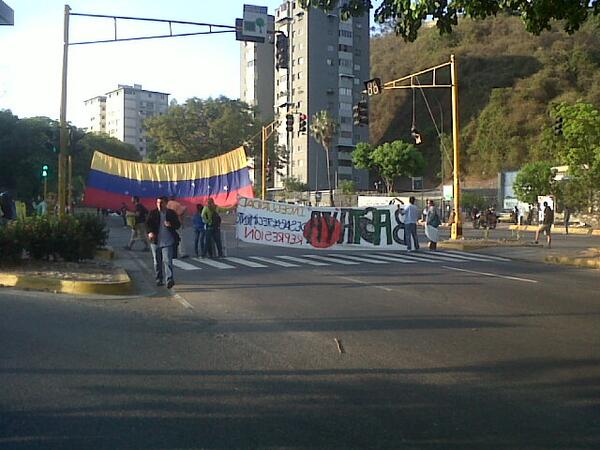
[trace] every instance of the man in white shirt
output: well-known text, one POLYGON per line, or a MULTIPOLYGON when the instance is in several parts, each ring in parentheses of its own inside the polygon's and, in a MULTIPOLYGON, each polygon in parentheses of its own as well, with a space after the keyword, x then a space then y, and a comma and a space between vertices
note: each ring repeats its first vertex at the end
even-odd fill
POLYGON ((416 199, 413 195, 409 199, 409 205, 406 206, 403 211, 404 217, 404 225, 405 229, 404 234, 405 243, 407 247, 408 251, 412 251, 411 236, 414 243, 414 249, 416 250, 420 249, 417 234, 417 223, 419 216, 419 212, 415 204, 416 199))

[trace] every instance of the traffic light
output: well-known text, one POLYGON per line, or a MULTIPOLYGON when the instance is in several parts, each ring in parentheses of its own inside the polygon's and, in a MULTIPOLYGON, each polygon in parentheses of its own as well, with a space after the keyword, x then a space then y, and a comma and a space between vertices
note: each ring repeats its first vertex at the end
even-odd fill
POLYGON ((299 116, 299 126, 298 133, 306 133, 307 131, 307 120, 308 118, 306 114, 302 113, 300 113, 299 116))
POLYGON ((294 118, 293 114, 289 113, 287 114, 286 115, 286 130, 289 132, 293 132, 294 122, 294 118))
POLYGON ((357 103, 353 108, 353 118, 355 126, 368 125, 369 121, 368 104, 366 100, 362 100, 357 103))
POLYGON ((413 125, 411 129, 411 134, 415 141, 415 144, 418 145, 422 143, 422 138, 419 132, 416 127, 416 126, 413 125))
POLYGON ((276 52, 276 67, 279 71, 279 69, 287 69, 289 65, 288 43, 288 39, 286 35, 279 32, 276 36, 276 46, 275 44, 276 52))
POLYGON ((48 176, 49 170, 49 166, 47 165, 43 165, 42 168, 41 175, 44 179, 45 178, 48 176))
POLYGON ((563 134, 562 126, 563 128, 563 119, 562 117, 557 117, 555 120, 554 129, 554 133, 557 137, 558 136, 563 134))

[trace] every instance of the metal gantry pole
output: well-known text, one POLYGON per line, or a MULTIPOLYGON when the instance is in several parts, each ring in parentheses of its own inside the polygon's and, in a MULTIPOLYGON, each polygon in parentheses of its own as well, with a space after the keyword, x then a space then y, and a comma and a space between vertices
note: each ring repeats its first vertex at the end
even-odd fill
POLYGON ((450 65, 451 63, 452 107, 453 141, 453 186, 454 208, 455 215, 451 231, 451 239, 462 239, 462 220, 460 212, 460 140, 459 133, 460 129, 459 124, 458 95, 458 74, 455 56, 451 55, 450 65))
POLYGON ((262 126, 262 133, 261 131, 262 140, 261 173, 261 199, 264 200, 266 199, 266 180, 267 158, 267 128, 262 126))
POLYGON ((64 10, 64 33, 63 56, 61 95, 60 118, 60 138, 59 149, 58 172, 58 213, 59 217, 65 216, 66 198, 67 160, 68 151, 67 140, 67 123, 66 119, 67 97, 67 75, 69 39, 69 17, 71 9, 69 5, 65 5, 64 10))

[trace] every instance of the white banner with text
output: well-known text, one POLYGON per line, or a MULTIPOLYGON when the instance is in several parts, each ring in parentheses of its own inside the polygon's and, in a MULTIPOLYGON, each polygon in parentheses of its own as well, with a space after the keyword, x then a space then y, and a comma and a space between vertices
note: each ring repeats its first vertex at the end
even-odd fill
POLYGON ((236 227, 237 238, 245 242, 268 245, 296 248, 305 248, 337 250, 378 249, 390 249, 401 250, 405 249, 403 216, 399 205, 376 206, 361 208, 313 207, 302 205, 266 201, 241 197, 237 208, 236 227))

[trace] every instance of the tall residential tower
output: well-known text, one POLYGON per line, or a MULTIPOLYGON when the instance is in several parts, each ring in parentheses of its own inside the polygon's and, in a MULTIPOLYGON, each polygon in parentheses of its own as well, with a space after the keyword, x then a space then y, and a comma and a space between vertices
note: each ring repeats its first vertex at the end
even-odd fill
POLYGON ((90 119, 87 131, 105 133, 126 143, 133 144, 144 158, 147 153, 147 140, 143 122, 148 117, 166 114, 168 107, 168 94, 159 92, 143 90, 141 85, 135 84, 131 86, 118 84, 118 88, 101 96, 94 97, 85 101, 86 110, 90 119))

